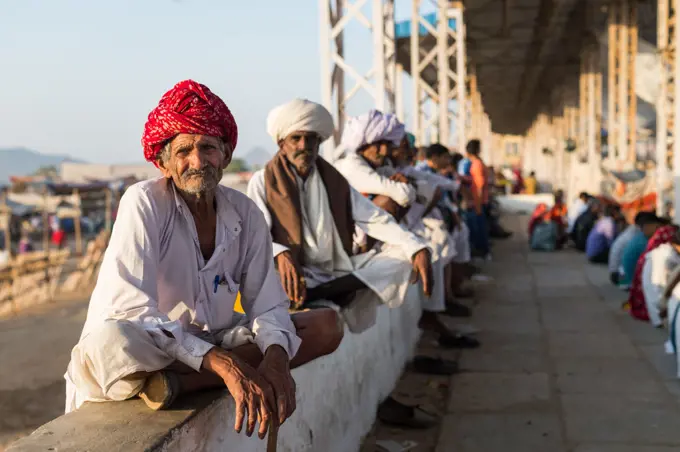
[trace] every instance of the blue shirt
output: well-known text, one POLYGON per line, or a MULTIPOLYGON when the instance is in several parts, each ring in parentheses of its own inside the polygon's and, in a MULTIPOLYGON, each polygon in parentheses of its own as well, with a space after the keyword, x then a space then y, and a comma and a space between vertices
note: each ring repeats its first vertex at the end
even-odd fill
POLYGON ((603 217, 597 221, 587 238, 585 252, 588 258, 592 258, 604 252, 609 249, 615 237, 616 228, 614 220, 612 217, 603 217))
POLYGON ((463 158, 463 159, 459 161, 457 169, 458 173, 463 176, 471 176, 471 169, 472 163, 470 159, 468 158, 463 158))
POLYGON ((630 285, 639 259, 642 254, 645 250, 648 242, 647 238, 642 231, 637 231, 631 240, 624 249, 621 262, 622 278, 619 282, 620 285, 630 285))
POLYGON ((431 168, 427 162, 427 160, 423 160, 415 164, 415 166, 414 166, 416 170, 422 171, 430 173, 435 173, 435 170, 431 168))

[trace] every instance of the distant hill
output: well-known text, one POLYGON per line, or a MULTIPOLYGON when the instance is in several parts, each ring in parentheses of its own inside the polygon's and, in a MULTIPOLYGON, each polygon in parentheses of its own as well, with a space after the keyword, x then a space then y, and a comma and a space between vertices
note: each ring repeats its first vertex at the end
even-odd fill
POLYGON ((33 173, 41 167, 54 165, 58 168, 60 163, 64 161, 82 162, 82 160, 75 159, 66 155, 42 154, 36 151, 24 148, 19 147, 15 148, 0 148, 0 185, 7 184, 10 176, 16 176, 29 175, 33 173))
POLYGON ((235 156, 245 160, 250 167, 257 166, 261 168, 272 158, 274 152, 268 152, 265 148, 261 147, 255 147, 243 155, 238 155, 238 151, 235 156))

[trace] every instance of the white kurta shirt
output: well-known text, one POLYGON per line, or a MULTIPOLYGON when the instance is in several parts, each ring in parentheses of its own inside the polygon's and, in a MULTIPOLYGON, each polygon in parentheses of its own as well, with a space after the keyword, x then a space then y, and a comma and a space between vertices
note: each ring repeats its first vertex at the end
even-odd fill
POLYGON ((409 206, 416 200, 417 192, 410 184, 393 181, 387 177, 380 174, 365 161, 360 155, 355 152, 351 152, 346 154, 340 159, 333 164, 336 168, 348 181, 353 188, 359 192, 387 196, 403 207, 409 206))
POLYGON ((639 230, 637 226, 633 224, 628 226, 614 241, 611 246, 608 261, 608 268, 610 273, 619 273, 624 252, 627 245, 639 230))
POLYGON ((91 299, 81 339, 103 322, 110 319, 130 321, 144 328, 163 351, 196 370, 200 369, 203 357, 214 345, 196 336, 232 327, 234 319, 234 305, 238 291, 256 343, 263 353, 271 344, 281 345, 292 359, 301 344, 288 312, 289 302, 274 268, 269 229, 260 210, 252 201, 238 191, 219 185, 216 192, 217 219, 215 251, 207 263, 201 252, 195 224, 187 205, 175 190, 174 185, 162 177, 136 184, 129 188, 121 199, 118 214, 91 299))
MULTIPOLYGON (((351 206, 355 226, 368 235, 386 244, 400 247, 403 251, 405 256, 411 257, 419 251, 427 247, 424 242, 396 222, 393 217, 376 206, 369 200, 350 186, 351 195, 351 206)), ((313 206, 313 197, 308 196, 311 188, 310 183, 315 181, 311 176, 304 182, 298 179, 303 220, 303 235, 324 238, 324 243, 316 244, 328 250, 331 245, 332 231, 326 227, 323 233, 318 226, 324 224, 321 219, 310 215, 309 211, 313 206), (315 229, 313 234, 304 234, 304 228, 315 229)), ((260 170, 254 173, 248 185, 247 191, 248 195, 263 212, 267 224, 271 225, 271 215, 267 206, 264 175, 264 170, 260 170)), ((289 249, 281 244, 273 243, 273 256, 289 249)), ((304 238, 306 250, 310 243, 309 238, 304 238)), ((328 197, 324 189, 323 196, 328 197)))

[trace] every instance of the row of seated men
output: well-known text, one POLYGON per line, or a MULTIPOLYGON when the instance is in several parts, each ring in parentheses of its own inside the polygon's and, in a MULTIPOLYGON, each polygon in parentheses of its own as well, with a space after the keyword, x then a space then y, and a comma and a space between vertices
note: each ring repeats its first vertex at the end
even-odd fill
MULTIPOLYGON (((618 209, 609 206, 595 223, 594 229, 603 222, 607 223, 606 227, 600 227, 601 234, 605 236, 609 246, 604 257, 597 259, 589 258, 592 262, 608 264, 611 282, 628 293, 627 300, 622 306, 635 319, 650 323, 652 327, 666 329, 667 339, 663 346, 668 354, 675 355, 678 377, 680 377, 680 361, 677 348, 680 304, 680 229, 667 218, 658 217, 653 211, 642 211, 637 213, 632 224, 627 223, 618 209)), ((599 208, 597 202, 589 201, 587 211, 597 215, 599 208)), ((588 243, 593 247, 589 236, 588 243)))
MULTIPOLYGON (((324 159, 319 155, 320 145, 334 133, 333 119, 324 106, 298 98, 269 112, 267 130, 279 152, 250 181, 245 195, 219 184, 222 172, 230 163, 238 138, 236 121, 225 103, 205 86, 187 79, 167 92, 148 116, 142 139, 145 158, 158 167, 163 176, 134 185, 123 195, 79 342, 74 346, 66 374, 66 412, 77 409, 85 402, 121 401, 139 396, 153 409, 167 409, 179 395, 207 388, 227 388, 236 401, 236 430, 252 435, 259 422, 259 437, 282 423, 295 411, 296 385, 289 370, 337 350, 347 327, 352 335, 372 327, 378 304, 394 308, 403 304, 409 285, 418 282, 423 302, 419 327, 436 335, 440 348, 476 348, 480 342, 447 326, 441 316, 467 317, 471 310, 457 299, 471 294, 464 285, 477 270, 471 265, 470 232, 459 216, 457 191, 465 189, 458 180, 438 174, 448 168, 448 150, 440 145, 430 146, 425 164, 419 169, 412 167, 414 148, 398 118, 374 110, 348 121, 340 147, 324 159), (233 310, 239 293, 244 315, 233 310)), ((429 427, 435 420, 390 398, 379 408, 380 419, 404 427, 429 427)), ((458 370, 455 362, 419 356, 413 363, 417 371, 448 376, 458 370)), ((479 141, 472 141, 468 150, 472 160, 479 155, 479 141)), ((470 222, 478 222, 484 206, 475 206, 470 222)))
POLYGON ((637 212, 632 223, 628 222, 617 205, 607 205, 586 193, 582 193, 570 208, 569 222, 566 231, 575 248, 584 251, 590 263, 607 265, 611 283, 627 293, 627 300, 622 306, 633 318, 650 323, 652 327, 667 329, 668 339, 663 345, 667 352, 676 356, 678 374, 680 378, 680 359, 677 350, 680 304, 680 229, 668 219, 657 216, 654 211, 637 212))

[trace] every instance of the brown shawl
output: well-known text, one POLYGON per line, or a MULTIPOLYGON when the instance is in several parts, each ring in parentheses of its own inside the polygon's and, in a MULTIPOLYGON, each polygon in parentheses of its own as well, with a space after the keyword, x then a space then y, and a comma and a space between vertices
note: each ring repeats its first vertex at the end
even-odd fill
MULTIPOLYGON (((302 233, 300 197, 294 172, 289 165, 283 152, 278 152, 271 161, 266 164, 264 174, 266 203, 272 218, 271 234, 274 242, 288 247, 296 263, 304 265, 304 256, 302 252, 302 233)), ((348 256, 352 256, 352 250, 354 227, 354 222, 352 212, 350 187, 346 179, 328 162, 319 156, 316 160, 315 169, 319 174, 326 190, 333 219, 343 247, 348 256)))

